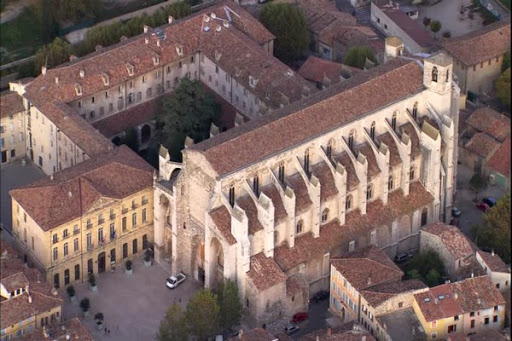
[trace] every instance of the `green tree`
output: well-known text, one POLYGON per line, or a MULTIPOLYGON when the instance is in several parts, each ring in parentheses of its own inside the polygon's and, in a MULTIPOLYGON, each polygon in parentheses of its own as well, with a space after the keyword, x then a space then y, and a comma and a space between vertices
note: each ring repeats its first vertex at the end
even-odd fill
POLYGON ((260 15, 260 21, 270 32, 276 36, 274 51, 277 58, 286 63, 293 62, 302 56, 304 51, 309 47, 309 40, 306 20, 299 8, 291 4, 279 3, 268 3, 263 8, 260 15))
POLYGON ((187 338, 186 334, 185 317, 180 305, 173 303, 168 309, 163 320, 162 320, 160 324, 159 329, 157 336, 157 341, 185 341, 187 338))
POLYGON ((443 262, 436 251, 432 250, 428 250, 417 254, 407 263, 405 271, 407 279, 419 279, 429 286, 434 286, 442 284, 442 277, 446 274, 443 262))
POLYGON ((434 37, 436 37, 436 33, 440 31, 442 27, 442 24, 438 21, 432 21, 430 24, 430 28, 433 33, 434 33, 434 37))
POLYGON ((56 38, 52 43, 44 46, 38 50, 35 57, 34 64, 35 71, 38 75, 41 71, 41 66, 46 66, 49 68, 60 64, 68 61, 71 54, 71 48, 69 44, 64 40, 60 38, 56 38))
POLYGON ((431 19, 427 17, 424 17, 423 20, 423 25, 425 26, 425 30, 429 25, 430 27, 431 19))
POLYGON ((371 48, 366 46, 353 46, 348 49, 345 55, 343 62, 344 64, 352 66, 363 70, 367 59, 376 64, 378 63, 375 57, 371 48))
POLYGON ((479 199, 478 198, 478 193, 487 187, 487 180, 478 173, 475 173, 470 180, 469 184, 470 184, 471 189, 475 192, 475 200, 479 199))
POLYGON ((430 287, 432 287, 441 284, 441 276, 439 272, 434 268, 431 268, 425 277, 424 280, 425 284, 426 284, 430 287))
POLYGON ((219 286, 217 292, 220 308, 220 326, 223 328, 228 328, 239 323, 242 313, 242 305, 240 301, 237 284, 233 281, 229 279, 225 279, 219 286))
POLYGON ((188 333, 197 336, 199 340, 203 340, 215 333, 219 331, 219 316, 220 310, 217 296, 207 288, 196 293, 196 295, 188 302, 185 314, 185 319, 188 333))
POLYGON ((498 79, 495 84, 497 98, 501 101, 501 103, 509 109, 511 108, 511 69, 509 66, 502 74, 498 79))
POLYGON ((198 81, 192 81, 187 78, 183 78, 173 94, 164 96, 162 100, 162 108, 157 118, 159 129, 160 142, 170 151, 171 157, 181 155, 180 151, 183 149, 186 136, 192 138, 195 142, 199 142, 209 137, 211 123, 217 120, 220 115, 220 106, 216 101, 214 95, 206 91, 198 81))
POLYGON ((495 206, 484 214, 483 223, 472 227, 471 232, 473 238, 476 242, 478 246, 487 249, 493 249, 508 265, 511 261, 511 252, 510 248, 511 238, 510 220, 511 218, 510 209, 511 205, 510 198, 510 194, 507 194, 500 198, 495 206))
POLYGON ((505 54, 503 58, 502 71, 504 71, 510 67, 511 66, 510 63, 511 53, 510 48, 505 54))

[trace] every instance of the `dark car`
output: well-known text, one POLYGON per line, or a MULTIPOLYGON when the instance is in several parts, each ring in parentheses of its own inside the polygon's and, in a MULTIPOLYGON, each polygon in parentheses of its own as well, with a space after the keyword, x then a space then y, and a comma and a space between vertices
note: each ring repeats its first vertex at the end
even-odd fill
POLYGON ((401 263, 407 260, 410 256, 408 253, 400 253, 395 256, 395 262, 400 263, 401 263))
POLYGON ((487 203, 481 202, 479 202, 476 206, 478 209, 484 212, 486 212, 490 207, 487 203))
POLYGON ((296 325, 294 324, 290 324, 286 326, 284 330, 287 335, 291 335, 296 333, 299 332, 300 328, 296 325))
POLYGON ((452 210, 452 216, 455 217, 460 217, 462 212, 456 207, 453 207, 452 210))
POLYGON ((318 292, 312 297, 312 300, 315 302, 319 302, 329 298, 330 295, 329 292, 325 291, 326 290, 322 290, 318 292))
POLYGON ((482 202, 486 204, 491 208, 496 205, 497 202, 496 199, 495 199, 491 197, 487 197, 482 199, 482 202))
POLYGON ((308 313, 306 312, 300 312, 293 315, 292 321, 294 324, 297 323, 304 321, 308 319, 308 313))

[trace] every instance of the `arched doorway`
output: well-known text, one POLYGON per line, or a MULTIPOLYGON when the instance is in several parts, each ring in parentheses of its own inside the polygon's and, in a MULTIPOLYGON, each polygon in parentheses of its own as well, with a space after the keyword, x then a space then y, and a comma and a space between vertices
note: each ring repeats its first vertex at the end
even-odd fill
POLYGON ((147 124, 146 124, 142 127, 141 132, 141 144, 148 142, 151 136, 151 127, 147 124))
POLYGON ((116 262, 116 249, 114 248, 115 249, 111 249, 110 254, 111 264, 115 264, 116 262))
POLYGON ((210 255, 209 259, 210 263, 210 287, 215 288, 219 282, 223 281, 224 275, 224 252, 222 246, 217 238, 213 237, 211 241, 209 249, 210 255))
POLYGON ((106 266, 105 261, 106 263, 106 259, 105 252, 101 252, 98 256, 98 272, 101 273, 105 272, 106 266))
POLYGON ((428 212, 427 208, 424 208, 421 215, 421 226, 425 226, 427 224, 428 220, 428 212))
POLYGON ((203 238, 199 235, 195 235, 192 240, 192 248, 193 252, 192 257, 192 270, 194 274, 196 279, 204 284, 205 282, 205 246, 203 242, 203 238))

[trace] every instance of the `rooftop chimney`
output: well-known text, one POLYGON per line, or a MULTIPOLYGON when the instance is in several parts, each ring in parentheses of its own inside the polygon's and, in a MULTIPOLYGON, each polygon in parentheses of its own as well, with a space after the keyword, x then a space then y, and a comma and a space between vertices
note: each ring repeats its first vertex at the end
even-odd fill
POLYGON ((47 67, 46 66, 42 66, 41 69, 41 73, 42 75, 46 75, 47 71, 47 67))
POLYGON ((157 45, 159 48, 161 44, 159 39, 157 39, 157 45))
POLYGON ((241 339, 242 339, 243 335, 243 329, 240 329, 239 331, 238 338, 241 339))
POLYGON ((366 341, 366 335, 363 335, 361 339, 361 341, 366 341))
POLYGON ((454 299, 457 300, 458 298, 458 294, 456 291, 454 294, 454 299))
POLYGON ((144 33, 148 33, 149 29, 149 26, 145 25, 144 24, 143 29, 144 33))
POLYGON ((51 180, 54 180, 53 174, 51 174, 50 177, 51 180))
POLYGON ((56 75, 55 80, 55 84, 59 84, 59 79, 56 75))
POLYGON ((72 62, 76 60, 77 59, 79 58, 75 55, 70 55, 69 60, 72 62))
POLYGON ((122 37, 121 35, 120 41, 122 42, 128 39, 124 34, 122 37))
POLYGON ((371 285, 372 281, 371 280, 371 276, 368 276, 367 281, 367 285, 371 285))
POLYGON ((33 301, 31 296, 29 294, 28 296, 28 302, 31 304, 33 301))
POLYGON ((491 250, 491 255, 494 256, 495 254, 494 249, 491 250))
POLYGON ((477 304, 480 305, 481 303, 481 299, 479 298, 477 298, 477 304))
POLYGON ((327 335, 330 336, 332 335, 332 330, 333 329, 329 328, 327 330, 327 335))
POLYGON ((95 51, 99 51, 103 48, 102 45, 96 45, 95 50, 95 51))
POLYGON ((320 341, 320 337, 318 336, 316 336, 316 341, 320 341))
POLYGON ((169 15, 168 18, 168 23, 171 24, 172 24, 174 19, 172 15, 169 15))
POLYGON ((472 271, 471 273, 471 278, 475 277, 474 276, 474 273, 472 271))
POLYGON ((145 39, 145 43, 146 45, 149 44, 149 39, 147 36, 145 39))

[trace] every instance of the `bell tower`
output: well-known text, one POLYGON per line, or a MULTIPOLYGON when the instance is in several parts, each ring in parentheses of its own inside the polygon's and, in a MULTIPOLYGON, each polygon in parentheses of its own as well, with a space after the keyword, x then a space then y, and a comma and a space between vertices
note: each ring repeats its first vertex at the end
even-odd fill
POLYGON ((442 95, 449 93, 451 91, 453 58, 444 52, 440 52, 424 60, 424 71, 423 82, 425 86, 435 93, 442 95))

